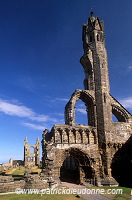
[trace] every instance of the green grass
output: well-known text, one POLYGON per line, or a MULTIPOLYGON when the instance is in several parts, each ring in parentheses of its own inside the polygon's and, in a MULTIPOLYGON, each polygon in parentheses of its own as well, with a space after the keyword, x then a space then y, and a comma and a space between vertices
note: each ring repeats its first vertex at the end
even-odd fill
POLYGON ((36 173, 34 172, 39 173, 41 173, 42 169, 37 168, 39 167, 34 167, 30 169, 27 169, 22 166, 18 168, 12 168, 6 171, 4 171, 5 173, 5 175, 12 175, 15 180, 21 180, 22 179, 24 174, 26 171, 30 171, 36 173))
MULTIPOLYGON (((19 169, 18 168, 13 171, 13 173, 11 170, 10 174, 13 175, 24 175, 25 169, 26 168, 22 167, 19 169)), ((9 175, 9 172, 8 173, 9 175)))
MULTIPOLYGON (((45 194, 42 196, 39 194, 10 194, 8 195, 0 195, 0 200, 24 200, 22 199, 27 200, 36 200, 40 199, 41 200, 41 199, 48 200, 53 200, 51 199, 58 200, 77 200, 78 198, 75 196, 77 195, 71 195, 63 194, 65 195, 59 194, 45 194)), ((105 194, 102 194, 112 200, 130 200, 132 199, 131 196, 131 188, 119 187, 91 187, 87 189, 103 189, 105 190, 105 194), (122 189, 122 194, 107 194, 108 189, 111 189, 112 192, 112 189, 122 189)), ((82 198, 81 198, 78 199, 83 200, 82 198)))
MULTIPOLYGON (((19 167, 21 168, 12 168, 9 170, 7 170, 5 174, 8 175, 24 175, 25 171, 29 170, 23 167, 19 167)), ((37 167, 32 167, 34 168, 28 169, 32 172, 36 172, 40 173, 41 171, 42 170, 37 167)))
POLYGON ((91 187, 91 190, 93 188, 100 189, 104 189, 105 190, 105 194, 102 194, 105 196, 113 200, 131 200, 132 199, 131 196, 132 198, 131 193, 131 188, 122 187, 118 186, 120 187, 91 187), (113 188, 114 189, 113 191, 114 193, 115 189, 122 189, 122 194, 107 194, 108 189, 111 189, 111 192, 113 188))
MULTIPOLYGON (((52 199, 57 200, 77 200, 78 198, 75 196, 77 195, 71 195, 63 194, 65 195, 59 194, 55 195, 51 194, 51 195, 46 194, 42 196, 40 194, 36 195, 38 194, 22 194, 24 195, 20 194, 11 194, 9 195, 0 195, 0 200, 24 200, 22 199, 27 200, 36 200, 40 199, 41 200, 54 200, 52 199)), ((82 198, 81 198, 78 199, 83 200, 82 198)))

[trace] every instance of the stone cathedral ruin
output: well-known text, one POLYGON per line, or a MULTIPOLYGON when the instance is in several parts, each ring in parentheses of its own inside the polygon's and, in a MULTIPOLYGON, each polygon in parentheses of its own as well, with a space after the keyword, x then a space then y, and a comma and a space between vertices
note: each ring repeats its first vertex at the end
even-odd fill
MULTIPOLYGON (((132 131, 132 116, 110 93, 109 79, 108 72, 107 54, 105 46, 104 31, 104 24, 102 20, 101 22, 97 16, 96 19, 91 11, 91 16, 88 20, 88 23, 83 25, 82 37, 83 43, 84 55, 81 57, 80 62, 83 67, 85 75, 84 84, 84 90, 75 90, 65 108, 65 125, 54 125, 50 132, 46 129, 43 134, 42 146, 43 152, 42 166, 45 178, 52 178, 54 182, 59 180, 66 181, 78 183, 88 183, 96 185, 111 185, 126 184, 127 176, 125 180, 122 177, 126 169, 131 174, 127 175, 132 177, 132 156, 128 149, 132 150, 132 141, 131 137, 132 131), (88 119, 88 125, 79 125, 75 124, 75 104, 80 99, 85 103, 88 119), (118 122, 112 122, 112 114, 117 118, 118 122), (123 163, 127 163, 124 168, 123 163)), ((131 185, 128 182, 127 180, 127 185, 131 185)))
MULTIPOLYGON (((65 125, 60 125, 58 124, 54 125, 51 131, 45 130, 42 136, 42 173, 34 175, 30 174, 25 174, 22 181, 14 181, 12 177, 0 176, 0 192, 15 191, 16 188, 36 188, 41 189, 54 186, 63 181, 71 182, 81 184, 103 186, 101 185, 114 186, 120 184, 121 186, 132 187, 132 120, 132 116, 110 93, 109 79, 108 72, 107 54, 105 46, 104 31, 104 23, 101 21, 91 13, 91 15, 87 23, 83 25, 82 37, 84 53, 80 60, 84 70, 85 75, 84 84, 84 90, 75 90, 70 99, 65 107, 65 125), (75 124, 75 104, 79 99, 83 101, 86 107, 87 117, 87 125, 75 124), (113 123, 112 114, 116 117, 118 121, 113 123)), ((39 140, 36 141, 36 145, 28 145, 27 139, 25 139, 24 144, 25 159, 24 160, 25 166, 39 165, 39 140), (34 147, 34 153, 30 152, 30 147, 34 147)))
POLYGON ((40 166, 40 142, 38 137, 36 140, 36 144, 34 145, 29 145, 28 142, 27 136, 24 141, 24 166, 27 167, 31 167, 29 168, 36 166, 40 166), (32 148, 32 152, 31 150, 32 148))

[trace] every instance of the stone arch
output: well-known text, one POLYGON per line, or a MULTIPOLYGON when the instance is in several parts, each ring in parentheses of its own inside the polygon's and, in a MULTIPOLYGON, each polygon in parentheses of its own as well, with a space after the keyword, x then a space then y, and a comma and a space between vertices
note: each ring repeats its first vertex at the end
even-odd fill
POLYGON ((76 143, 83 143, 83 137, 81 132, 77 130, 76 131, 76 143))
POLYGON ((30 153, 34 153, 35 149, 34 146, 30 146, 30 153))
POLYGON ((76 141, 75 131, 71 130, 69 130, 69 143, 72 144, 70 143, 75 143, 76 141))
POLYGON ((125 187, 132 188, 132 156, 132 136, 130 136, 128 140, 122 145, 123 144, 118 144, 118 149, 117 147, 116 152, 113 156, 111 166, 112 175, 119 184, 121 186, 125 187))
POLYGON ((93 42, 93 35, 91 33, 89 37, 89 42, 93 42))
POLYGON ((97 41, 100 41, 100 36, 97 32, 97 41))
POLYGON ((76 90, 73 94, 70 100, 67 104, 65 108, 65 124, 70 125, 75 125, 75 105, 78 99, 80 99, 85 103, 86 107, 86 109, 88 117, 88 125, 93 126, 95 126, 95 103, 94 99, 89 93, 84 90, 76 90))
POLYGON ((89 143, 92 144, 96 144, 97 143, 96 139, 96 135, 94 131, 90 131, 89 134, 89 143))
POLYGON ((76 143, 76 129, 72 129, 73 139, 74 139, 72 143, 76 143))
POLYGON ((62 143, 62 131, 59 129, 57 129, 55 133, 55 143, 62 143))
POLYGON ((89 144, 89 130, 85 130, 83 133, 83 143, 85 144, 89 144))
POLYGON ((31 157, 28 157, 27 160, 29 163, 31 161, 31 157))
POLYGON ((112 104, 112 114, 116 117, 119 122, 128 122, 128 118, 129 118, 127 114, 124 109, 116 105, 112 104))
POLYGON ((62 130, 62 143, 68 143, 69 139, 68 138, 68 133, 64 130, 62 130))
POLYGON ((90 183, 94 184, 95 176, 95 171, 92 166, 93 166, 93 161, 88 155, 78 148, 70 148, 68 149, 67 149, 63 152, 61 161, 60 166, 60 180, 64 180, 68 182, 71 182, 82 183, 85 181, 89 182, 90 183), (69 165, 68 172, 66 167, 66 165, 69 165), (71 161, 71 163, 66 163, 69 161, 71 161), (72 177, 74 177, 74 180, 72 180, 72 177), (75 173, 76 175, 76 180, 75 177, 75 173), (74 167, 73 168, 73 169, 70 168, 74 167), (70 177, 70 179, 67 178, 70 177), (67 174, 68 173, 70 174, 67 174))

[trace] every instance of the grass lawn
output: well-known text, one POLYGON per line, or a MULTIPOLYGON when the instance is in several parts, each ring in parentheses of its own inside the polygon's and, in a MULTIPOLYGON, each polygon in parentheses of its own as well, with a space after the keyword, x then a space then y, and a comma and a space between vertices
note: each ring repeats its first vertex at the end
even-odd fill
POLYGON ((25 171, 30 170, 32 172, 36 172, 40 173, 42 170, 37 167, 32 167, 31 169, 27 169, 21 166, 20 168, 12 168, 6 171, 5 174, 8 175, 24 175, 25 171))
POLYGON ((2 171, 5 172, 5 175, 12 175, 15 180, 21 180, 22 179, 25 172, 25 171, 29 171, 28 170, 34 173, 41 173, 42 169, 40 169, 37 167, 32 167, 31 169, 27 169, 22 166, 18 168, 12 168, 6 171, 2 171))
MULTIPOLYGON (((0 200, 24 200, 22 199, 27 200, 44 200, 42 199, 47 200, 77 200, 78 198, 77 199, 76 195, 58 194, 57 195, 49 194, 51 195, 45 194, 42 196, 39 194, 22 194, 24 195, 20 194, 11 194, 9 195, 0 195, 0 200)), ((84 199, 80 198, 78 199, 82 200, 84 199)))
MULTIPOLYGON (((116 200, 130 200, 132 199, 131 192, 131 188, 120 187, 120 186, 118 187, 97 187, 95 188, 98 189, 103 189, 105 190, 105 194, 102 194, 105 196, 111 199, 116 200), (122 189, 122 195, 119 190, 116 189, 122 189), (109 191, 111 194, 108 194, 109 191)), ((92 187, 91 188, 91 189, 94 188, 96 187, 92 187)))
POLYGON ((6 171, 6 175, 24 175, 25 169, 24 167, 22 167, 18 168, 12 169, 7 172, 6 171))
MULTIPOLYGON (((42 196, 39 194, 11 194, 7 195, 0 195, 0 200, 31 200, 36 200, 40 199, 50 200, 54 199, 55 200, 76 200, 79 198, 75 196, 77 195, 57 194, 45 194, 42 196)), ((131 188, 119 187, 90 187, 87 189, 104 189, 105 193, 106 194, 102 194, 112 200, 130 200, 132 199, 131 192, 131 188), (122 189, 122 193, 121 195, 121 191, 120 194, 118 189, 122 189), (108 194, 108 190, 110 192, 112 192, 112 194, 108 194), (115 193, 118 192, 118 194, 115 193)), ((82 200, 84 199, 80 198, 78 199, 82 200)))

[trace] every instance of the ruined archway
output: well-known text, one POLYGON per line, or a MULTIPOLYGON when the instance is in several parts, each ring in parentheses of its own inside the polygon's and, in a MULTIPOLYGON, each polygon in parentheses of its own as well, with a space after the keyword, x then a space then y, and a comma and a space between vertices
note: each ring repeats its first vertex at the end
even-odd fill
POLYGON ((63 181, 75 183, 79 183, 80 178, 79 169, 79 164, 78 160, 71 156, 67 157, 64 161, 63 164, 60 169, 60 180, 63 181))
POLYGON ((119 149, 115 154, 112 160, 111 168, 112 170, 112 175, 116 180, 119 184, 120 186, 127 187, 132 187, 132 152, 132 136, 130 136, 130 137, 124 145, 120 148, 119 149))
POLYGON ((88 115, 86 109, 86 107, 84 103, 81 99, 79 99, 76 101, 75 108, 75 123, 77 124, 88 125, 88 115))
POLYGON ((95 172, 93 168, 92 167, 92 160, 83 152, 80 149, 76 148, 71 148, 64 151, 62 164, 60 168, 60 180, 63 181, 70 182, 78 184, 85 182, 87 182, 91 184, 95 184, 95 172))
POLYGON ((128 116, 124 109, 116 105, 112 104, 112 114, 117 118, 118 122, 128 122, 128 116))
POLYGON ((67 104, 65 108, 65 124, 69 125, 73 125, 77 124, 75 122, 75 105, 76 103, 79 99, 83 101, 86 107, 86 111, 88 116, 88 125, 93 126, 95 126, 96 117, 95 117, 96 115, 95 102, 94 98, 90 93, 85 90, 76 90, 72 95, 71 99, 70 100, 67 104))

